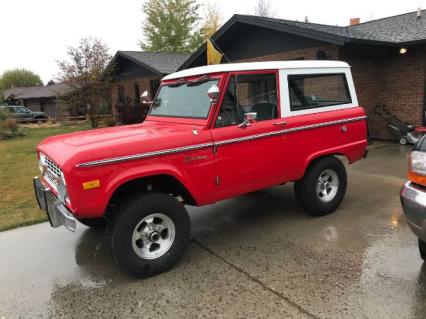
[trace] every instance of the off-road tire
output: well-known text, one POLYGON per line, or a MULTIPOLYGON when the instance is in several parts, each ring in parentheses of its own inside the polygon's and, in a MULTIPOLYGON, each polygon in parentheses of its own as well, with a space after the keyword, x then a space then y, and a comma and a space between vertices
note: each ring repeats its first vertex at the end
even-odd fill
POLYGON ((171 268, 176 263, 183 252, 190 238, 191 232, 191 225, 189 216, 184 206, 177 199, 170 195, 153 192, 149 192, 130 197, 123 202, 117 214, 113 216, 107 226, 106 235, 106 242, 114 260, 120 267, 126 271, 141 277, 146 278, 165 271, 171 268), (132 247, 132 235, 136 226, 147 216, 154 213, 160 213, 169 217, 174 224, 175 230, 175 235, 173 243, 165 254, 155 259, 145 259, 139 256, 132 247))
POLYGON ((78 219, 78 221, 84 225, 94 229, 101 229, 106 227, 106 220, 103 218, 92 218, 90 219, 78 219))
POLYGON ((345 196, 347 184, 347 177, 346 170, 342 162, 334 156, 327 156, 314 161, 308 168, 302 180, 295 182, 295 194, 298 201, 304 209, 314 216, 323 216, 334 212, 340 204, 345 196), (317 186, 320 175, 326 170, 330 170, 335 172, 338 178, 338 185, 337 192, 333 199, 328 202, 321 201, 317 194, 317 186))
POLYGON ((420 255, 423 260, 426 260, 426 242, 422 241, 419 237, 419 249, 420 255))

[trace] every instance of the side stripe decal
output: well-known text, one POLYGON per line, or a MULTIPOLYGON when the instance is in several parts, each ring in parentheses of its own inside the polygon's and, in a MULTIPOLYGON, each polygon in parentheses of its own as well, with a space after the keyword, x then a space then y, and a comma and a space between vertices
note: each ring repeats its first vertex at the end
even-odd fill
POLYGON ((285 129, 272 132, 251 135, 239 138, 229 139, 220 141, 213 143, 207 143, 162 150, 125 156, 93 161, 77 164, 76 167, 91 167, 105 165, 109 164, 142 159, 165 155, 173 154, 188 151, 220 146, 237 143, 259 139, 274 136, 286 134, 313 129, 330 126, 355 122, 358 121, 365 120, 368 116, 361 116, 357 117, 340 120, 331 121, 285 129))

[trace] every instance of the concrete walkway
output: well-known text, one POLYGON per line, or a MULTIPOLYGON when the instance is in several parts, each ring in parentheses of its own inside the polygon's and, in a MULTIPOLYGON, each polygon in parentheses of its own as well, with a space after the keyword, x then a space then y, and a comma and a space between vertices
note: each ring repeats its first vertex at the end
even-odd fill
POLYGON ((391 144, 373 144, 367 159, 348 166, 348 190, 345 200, 336 213, 325 217, 313 218, 302 211, 293 197, 292 185, 276 187, 202 208, 189 208, 193 225, 193 239, 180 262, 169 272, 144 280, 128 276, 115 266, 103 245, 103 233, 80 226, 75 234, 62 229, 53 229, 46 223, 0 233, 0 318, 70 317, 147 318, 401 318, 426 318, 426 266, 420 259, 415 236, 410 232, 402 215, 398 193, 406 173, 409 148, 391 144))

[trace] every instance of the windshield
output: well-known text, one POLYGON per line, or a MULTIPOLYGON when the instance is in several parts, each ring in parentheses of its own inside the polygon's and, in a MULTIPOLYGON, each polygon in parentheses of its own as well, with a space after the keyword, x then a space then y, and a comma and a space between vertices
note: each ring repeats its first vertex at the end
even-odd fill
POLYGON ((150 115, 158 116, 192 118, 207 119, 211 105, 207 92, 211 86, 218 83, 218 79, 205 79, 196 80, 192 82, 187 82, 179 81, 173 84, 162 86, 153 104, 150 115))
POLYGON ((27 108, 23 107, 15 107, 15 112, 18 113, 29 113, 29 110, 27 108))

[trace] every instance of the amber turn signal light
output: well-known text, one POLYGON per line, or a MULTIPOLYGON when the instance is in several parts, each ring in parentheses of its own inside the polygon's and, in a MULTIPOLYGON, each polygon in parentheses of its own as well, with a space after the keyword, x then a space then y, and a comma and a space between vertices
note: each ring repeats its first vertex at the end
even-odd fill
POLYGON ((416 184, 423 185, 421 186, 426 186, 426 176, 424 176, 411 172, 409 172, 408 175, 408 180, 416 184))
POLYGON ((84 182, 82 185, 84 190, 88 190, 100 187, 100 180, 91 180, 93 181, 84 182))

